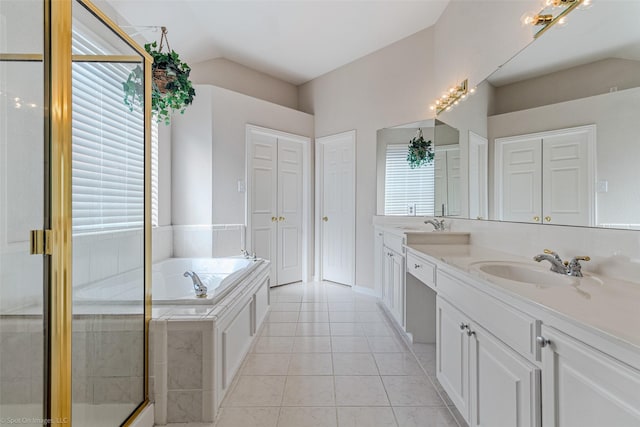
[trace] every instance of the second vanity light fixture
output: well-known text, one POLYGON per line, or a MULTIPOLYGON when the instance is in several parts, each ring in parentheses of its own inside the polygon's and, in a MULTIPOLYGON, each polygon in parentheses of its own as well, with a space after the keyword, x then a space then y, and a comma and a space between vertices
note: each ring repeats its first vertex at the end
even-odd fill
POLYGON ((522 16, 521 20, 524 25, 530 25, 534 27, 541 27, 535 31, 534 38, 538 38, 554 25, 562 26, 566 24, 566 15, 577 8, 586 9, 592 5, 592 0, 543 0, 541 10, 536 13, 527 13, 522 16))
POLYGON ((430 106, 430 111, 435 111, 437 115, 445 111, 449 111, 462 100, 466 99, 467 96, 475 93, 475 88, 468 89, 468 79, 466 79, 456 86, 450 88, 430 106))

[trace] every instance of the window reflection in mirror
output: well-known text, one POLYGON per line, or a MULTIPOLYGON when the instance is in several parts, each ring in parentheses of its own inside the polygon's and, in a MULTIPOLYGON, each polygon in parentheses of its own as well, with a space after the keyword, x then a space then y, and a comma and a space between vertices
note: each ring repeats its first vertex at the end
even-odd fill
POLYGON ((381 215, 410 216, 459 215, 461 210, 462 202, 460 179, 460 165, 459 134, 458 130, 439 120, 432 119, 379 130, 377 136, 377 212, 381 215), (414 137, 421 128, 424 139, 434 144, 434 161, 416 168, 411 168, 407 159, 409 142, 414 137))

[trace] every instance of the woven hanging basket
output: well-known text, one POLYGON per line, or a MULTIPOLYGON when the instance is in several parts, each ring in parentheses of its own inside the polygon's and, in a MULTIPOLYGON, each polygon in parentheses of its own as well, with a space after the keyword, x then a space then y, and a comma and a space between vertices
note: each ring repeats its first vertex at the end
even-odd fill
POLYGON ((166 85, 176 80, 176 75, 168 75, 167 70, 165 69, 154 69, 153 72, 153 80, 157 87, 160 93, 165 94, 167 91, 166 85))

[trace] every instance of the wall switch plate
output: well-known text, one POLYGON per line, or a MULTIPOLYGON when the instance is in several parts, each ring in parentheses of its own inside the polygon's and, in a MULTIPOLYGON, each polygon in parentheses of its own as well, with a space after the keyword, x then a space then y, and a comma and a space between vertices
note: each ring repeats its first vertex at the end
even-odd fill
POLYGON ((246 186, 244 180, 238 180, 237 183, 237 188, 239 193, 244 193, 246 190, 246 186))
POLYGON ((412 216, 416 216, 416 205, 415 203, 411 203, 407 205, 407 215, 412 216))
POLYGON ((608 191, 608 181, 606 180, 599 180, 597 183, 597 192, 600 193, 607 193, 608 191))

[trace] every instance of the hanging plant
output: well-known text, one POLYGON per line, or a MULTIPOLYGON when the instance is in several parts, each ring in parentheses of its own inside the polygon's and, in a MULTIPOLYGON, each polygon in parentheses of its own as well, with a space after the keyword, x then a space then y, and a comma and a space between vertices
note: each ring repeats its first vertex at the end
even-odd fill
POLYGON ((411 139, 408 148, 408 153, 407 160, 411 168, 413 169, 432 163, 434 159, 434 150, 432 142, 424 139, 421 128, 419 128, 415 137, 411 139))
MULTIPOLYGON (((182 114, 187 106, 192 104, 195 92, 189 79, 191 68, 179 59, 179 55, 169 47, 166 27, 162 27, 162 33, 159 48, 156 42, 145 44, 145 49, 154 59, 152 70, 153 77, 152 88, 152 110, 158 120, 169 124, 172 112, 178 111, 182 114), (163 45, 165 41, 167 46, 167 52, 163 52, 163 45)), ((143 69, 138 65, 129 75, 127 81, 123 83, 124 95, 124 103, 133 111, 136 103, 143 104, 144 99, 143 84, 143 69)))

